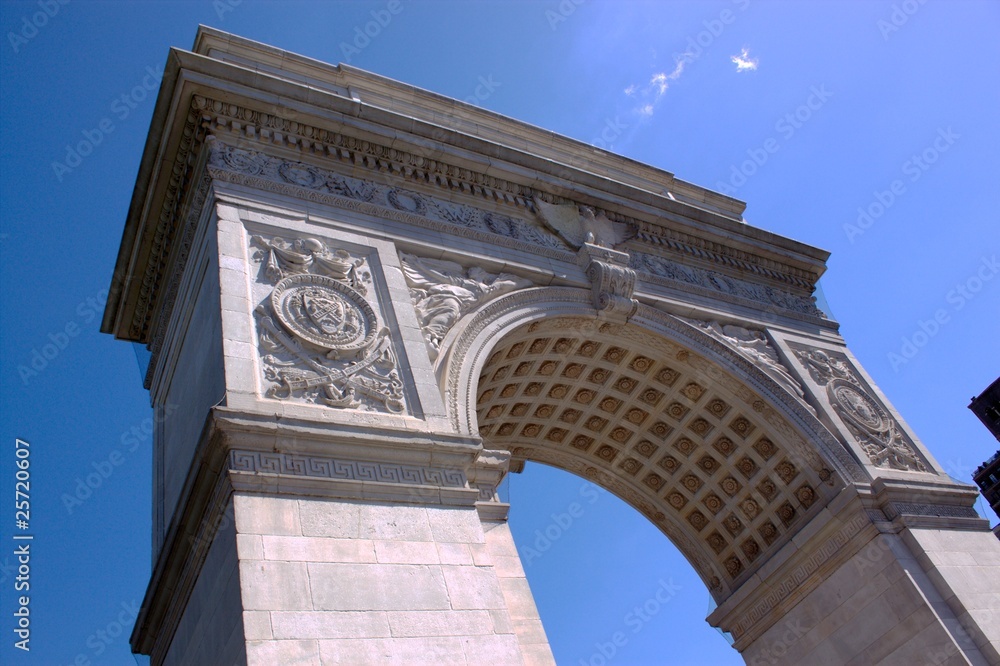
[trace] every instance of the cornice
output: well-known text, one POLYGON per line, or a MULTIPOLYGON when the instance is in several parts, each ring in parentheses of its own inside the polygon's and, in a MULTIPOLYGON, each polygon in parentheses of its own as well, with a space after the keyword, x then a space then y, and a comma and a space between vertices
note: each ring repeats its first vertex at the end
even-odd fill
MULTIPOLYGON (((191 54, 202 56, 271 78, 278 86, 293 85, 305 91, 316 91, 354 101, 375 113, 382 111, 440 129, 442 124, 470 138, 480 139, 483 143, 533 154, 552 164, 575 165, 572 169, 630 183, 644 191, 659 194, 669 190, 672 200, 714 211, 737 222, 746 206, 743 202, 726 195, 678 179, 670 172, 606 151, 516 119, 344 64, 333 65, 285 51, 279 48, 201 25, 191 54)), ((498 152, 490 155, 503 159, 503 155, 498 152)))
MULTIPOLYGON (((519 209, 522 214, 536 214, 531 200, 538 198, 549 203, 571 203, 586 205, 594 202, 572 199, 539 187, 518 182, 434 157, 429 157, 396 141, 391 146, 370 137, 361 138, 342 131, 330 130, 236 104, 220 102, 209 98, 195 97, 191 106, 210 116, 211 131, 242 142, 283 146, 295 150, 304 158, 315 157, 401 179, 519 209)), ((638 229, 637 239, 655 246, 650 248, 632 241, 632 245, 679 258, 693 259, 721 270, 738 269, 806 295, 811 294, 820 272, 808 270, 668 226, 670 222, 684 224, 668 214, 649 219, 598 206, 596 210, 611 219, 638 229)))
POLYGON ((636 224, 640 228, 635 238, 650 244, 661 246, 669 252, 685 256, 708 265, 728 266, 738 270, 748 272, 782 286, 796 290, 807 295, 812 293, 819 276, 815 271, 808 271, 780 262, 772 260, 726 245, 679 231, 657 224, 604 212, 611 220, 636 224))
MULTIPOLYGON (((199 172, 203 142, 210 135, 328 166, 448 191, 450 197, 482 202, 534 221, 534 200, 592 206, 612 220, 633 226, 639 234, 627 246, 661 257, 788 292, 792 302, 808 299, 824 266, 825 252, 734 221, 732 203, 718 207, 710 192, 674 179, 672 175, 610 154, 599 159, 569 160, 574 149, 581 159, 590 147, 525 124, 526 140, 513 133, 522 123, 352 68, 330 66, 287 54, 303 72, 326 73, 331 85, 307 90, 306 74, 288 75, 283 60, 274 61, 250 78, 248 55, 276 50, 209 29, 199 35, 199 54, 173 50, 154 118, 158 146, 148 143, 117 267, 118 281, 125 284, 109 302, 102 329, 124 338, 147 343, 169 311, 172 295, 163 283, 185 260, 184 225, 176 221, 201 213, 198 206, 205 190, 199 172), (361 82, 371 110, 352 87, 335 83, 361 82), (481 116, 496 121, 480 131, 469 118, 481 116), (222 52, 239 42, 240 58, 222 52), (388 93, 409 94, 389 105, 388 93), (417 104, 412 117, 406 115, 407 103, 417 104), (656 178, 664 179, 656 192, 650 186, 656 178), (674 197, 672 187, 691 189, 674 197), (442 113, 450 104, 455 117, 442 113), (557 148, 539 142, 543 137, 557 148)), ((791 308, 811 321, 816 313, 808 304, 791 308)))

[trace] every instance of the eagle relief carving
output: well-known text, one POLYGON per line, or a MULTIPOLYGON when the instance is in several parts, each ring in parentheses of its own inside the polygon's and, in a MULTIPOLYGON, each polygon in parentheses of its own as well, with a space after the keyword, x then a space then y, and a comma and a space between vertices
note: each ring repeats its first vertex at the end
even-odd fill
POLYGON ((610 220, 603 212, 599 212, 588 206, 579 206, 575 204, 550 204, 536 198, 532 200, 538 215, 545 226, 554 232, 570 246, 578 251, 586 242, 608 248, 615 248, 636 235, 636 230, 634 226, 610 220))
POLYGON ((277 399, 295 398, 310 403, 335 407, 401 413, 405 408, 402 387, 388 329, 380 324, 375 311, 366 298, 371 275, 364 269, 366 262, 341 249, 331 249, 321 240, 310 238, 291 240, 253 236, 251 242, 257 249, 253 258, 260 266, 260 279, 274 286, 256 309, 259 335, 258 344, 267 388, 264 395, 277 399))

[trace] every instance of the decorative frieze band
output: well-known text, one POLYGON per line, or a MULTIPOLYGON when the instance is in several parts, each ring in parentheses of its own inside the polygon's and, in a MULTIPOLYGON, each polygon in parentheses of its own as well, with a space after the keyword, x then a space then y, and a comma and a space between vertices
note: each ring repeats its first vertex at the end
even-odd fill
MULTIPOLYGON (((169 316, 173 300, 161 282, 183 271, 187 250, 173 251, 178 234, 189 238, 191 221, 176 224, 196 169, 198 151, 207 138, 236 134, 239 139, 275 143, 376 173, 484 199, 496 206, 509 206, 515 215, 490 212, 367 181, 337 177, 331 172, 298 162, 287 162, 277 178, 252 173, 252 162, 212 169, 211 176, 220 180, 238 182, 267 191, 285 192, 290 187, 299 188, 293 195, 465 236, 554 258, 564 259, 569 250, 560 238, 540 225, 538 202, 560 200, 546 192, 436 160, 431 156, 408 152, 235 105, 194 96, 151 242, 151 259, 146 262, 129 331, 131 338, 145 341, 156 317, 169 316)), ((781 284, 800 292, 811 290, 815 278, 810 272, 609 210, 587 209, 608 222, 642 231, 630 244, 633 268, 650 283, 691 290, 704 289, 714 297, 731 302, 761 303, 818 322, 825 319, 811 298, 780 289, 781 284), (685 256, 763 277, 775 286, 750 282, 686 264, 685 256), (660 247, 681 261, 635 250, 638 241, 660 247)), ((200 202, 195 198, 186 212, 200 215, 200 202)))
MULTIPOLYGON (((383 145, 369 138, 361 139, 230 103, 196 96, 191 105, 200 112, 209 115, 216 131, 235 133, 242 138, 280 143, 325 157, 401 177, 538 212, 533 203, 541 200, 565 203, 562 199, 525 185, 439 160, 441 150, 407 150, 383 145)), ((594 210, 595 215, 607 217, 610 221, 642 230, 640 238, 681 254, 739 269, 800 289, 811 290, 818 278, 815 273, 670 229, 654 223, 611 211, 594 210)))
MULTIPOLYGON (((303 163, 284 160, 218 143, 210 159, 210 175, 220 180, 245 184, 254 188, 322 201, 344 208, 408 223, 559 259, 571 259, 567 246, 556 234, 541 226, 515 217, 442 200, 420 193, 370 181, 363 181, 303 163)), ((770 286, 753 283, 696 267, 682 264, 657 255, 632 251, 629 268, 641 273, 645 281, 688 290, 691 286, 708 290, 715 298, 738 303, 755 304, 801 315, 810 320, 822 321, 825 317, 813 300, 770 286)))
POLYGON ((245 184, 257 189, 291 195, 373 215, 397 220, 416 226, 433 229, 555 258, 563 258, 568 251, 564 243, 554 234, 536 224, 515 217, 462 204, 449 202, 414 191, 381 183, 353 178, 303 163, 275 158, 256 151, 245 150, 217 143, 209 162, 211 175, 218 180, 245 184))
POLYGON ((662 256, 632 250, 630 262, 632 268, 643 273, 643 279, 654 283, 673 287, 680 283, 708 290, 714 297, 739 303, 739 299, 765 304, 769 309, 775 308, 801 314, 812 320, 820 321, 826 319, 825 314, 816 306, 814 298, 795 295, 786 291, 766 285, 751 282, 675 261, 662 256))
POLYGON ((381 172, 387 172, 504 202, 523 208, 529 208, 528 201, 536 192, 530 187, 470 169, 453 165, 437 159, 441 150, 437 148, 419 153, 386 146, 368 138, 363 139, 291 120, 231 103, 195 96, 192 100, 192 108, 210 116, 214 128, 220 132, 234 133, 243 138, 283 144, 381 172))
POLYGON ((975 508, 968 506, 947 505, 939 504, 904 503, 895 502, 890 505, 902 515, 966 518, 981 519, 975 508))
MULTIPOLYGON (((740 250, 667 228, 661 227, 653 227, 647 223, 643 223, 643 228, 635 235, 638 240, 655 245, 659 245, 681 254, 700 260, 730 266, 800 289, 811 291, 819 277, 814 273, 765 259, 740 250)), ((619 217, 610 213, 606 213, 613 221, 619 217)))
POLYGON ((443 468, 337 459, 329 457, 284 453, 233 450, 229 452, 228 467, 229 471, 259 474, 271 474, 325 479, 456 488, 464 488, 468 484, 463 470, 443 468))

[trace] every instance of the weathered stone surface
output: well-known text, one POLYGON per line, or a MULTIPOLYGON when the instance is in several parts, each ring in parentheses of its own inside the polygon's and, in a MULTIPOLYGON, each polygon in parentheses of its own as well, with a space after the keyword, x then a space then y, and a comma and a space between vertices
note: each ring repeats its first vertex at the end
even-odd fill
POLYGON ((495 572, 488 567, 444 566, 442 571, 447 584, 452 607, 456 609, 500 609, 504 607, 504 601, 495 572))
POLYGON ((319 646, 316 641, 290 640, 269 640, 267 641, 248 641, 246 646, 248 666, 273 666, 277 664, 296 666, 324 666, 320 659, 319 646))
POLYGON ((742 203, 571 140, 368 73, 323 64, 203 27, 193 53, 175 52, 143 164, 169 165, 141 171, 103 330, 148 346, 153 356, 146 382, 155 407, 179 412, 157 430, 154 455, 154 577, 131 643, 155 664, 549 664, 554 661, 496 490, 504 475, 532 459, 588 479, 559 521, 584 515, 599 486, 614 493, 652 521, 691 562, 718 605, 708 620, 729 632, 750 664, 1000 663, 1000 546, 974 510, 975 491, 951 480, 867 375, 811 297, 828 253, 741 223, 742 203))
POLYGON ((316 639, 339 638, 382 638, 390 635, 388 618, 386 612, 324 612, 320 611, 298 612, 279 612, 271 612, 271 624, 274 639, 316 639))
POLYGON ((237 495, 234 499, 236 523, 239 534, 276 535, 301 535, 298 503, 293 500, 250 495, 237 495))
POLYGON ((346 562, 373 563, 377 561, 375 543, 365 539, 339 539, 310 536, 292 537, 264 535, 262 543, 264 559, 282 561, 329 562, 346 562))
POLYGON ((358 503, 346 502, 333 502, 326 500, 300 500, 298 504, 302 523, 302 534, 308 536, 318 536, 349 539, 360 538, 360 515, 361 507, 358 503))
POLYGON ((244 610, 311 610, 313 607, 307 563, 245 560, 240 562, 240 577, 244 610))
POLYGON ((448 593, 441 568, 417 565, 380 564, 376 565, 353 564, 312 563, 308 565, 313 594, 313 607, 318 610, 348 611, 359 610, 445 610, 450 609, 448 593))
POLYGON ((471 611, 413 611, 389 612, 388 617, 392 635, 396 637, 448 636, 464 636, 488 634, 494 633, 493 623, 490 612, 477 610, 471 611))

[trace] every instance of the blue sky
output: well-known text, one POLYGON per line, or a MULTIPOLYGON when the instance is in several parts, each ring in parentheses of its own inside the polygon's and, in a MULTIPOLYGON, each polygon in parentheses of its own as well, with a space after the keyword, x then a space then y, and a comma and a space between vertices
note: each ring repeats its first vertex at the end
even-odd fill
MULTIPOLYGON (((728 192, 746 201, 749 223, 832 251, 822 290, 853 352, 947 471, 963 481, 998 445, 965 406, 1000 373, 1000 237, 999 224, 1000 3, 938 0, 885 2, 597 2, 420 3, 407 0, 367 44, 356 33, 389 2, 92 2, 1 2, 0 312, 3 452, 0 456, 0 661, 6 664, 134 664, 126 639, 150 572, 150 412, 132 347, 97 331, 155 97, 155 85, 170 46, 191 47, 199 22, 322 60, 350 64, 499 112, 668 170, 681 179, 728 192), (31 443, 32 651, 27 656, 12 647, 14 438, 31 443), (78 160, 66 151, 87 136, 97 146, 78 160), (94 474, 90 496, 78 485, 94 474)), ((569 475, 532 465, 505 485, 512 502, 511 524, 520 547, 531 547, 575 501, 578 515, 525 566, 557 658, 562 664, 600 664, 600 644, 620 630, 629 638, 608 664, 742 664, 722 636, 704 622, 710 596, 667 539, 621 502, 569 475), (636 615, 661 589, 669 601, 636 615)))

